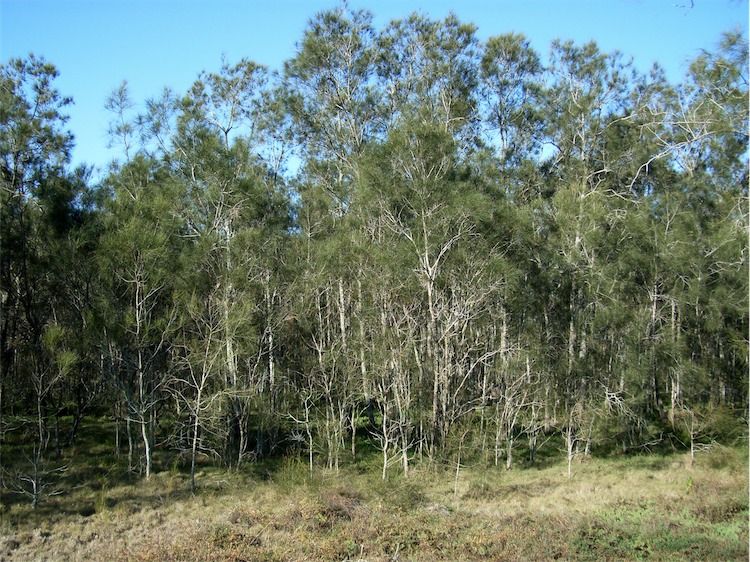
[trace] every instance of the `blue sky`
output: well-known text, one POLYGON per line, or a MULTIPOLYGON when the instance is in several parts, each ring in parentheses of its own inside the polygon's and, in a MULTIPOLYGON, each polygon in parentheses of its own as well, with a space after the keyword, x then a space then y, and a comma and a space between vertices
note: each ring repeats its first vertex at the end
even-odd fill
MULTIPOLYGON (((69 126, 77 139, 72 161, 104 167, 115 154, 106 148, 108 115, 103 108, 106 96, 126 78, 135 102, 157 95, 166 86, 184 92, 201 70, 218 70, 223 54, 230 63, 244 56, 277 70, 294 53, 309 18, 318 11, 339 5, 335 0, 244 0, 0 0, 0 62, 32 52, 55 64, 62 73, 56 85, 63 94, 74 97, 69 126)), ((657 60, 674 82, 680 80, 690 59, 704 49, 712 49, 723 31, 738 29, 748 33, 748 0, 389 0, 372 1, 350 0, 351 7, 368 9, 374 13, 377 27, 417 10, 440 19, 452 11, 462 20, 476 24, 480 39, 510 31, 524 33, 540 53, 545 55, 553 38, 596 41, 604 51, 620 50, 644 70, 657 60)))

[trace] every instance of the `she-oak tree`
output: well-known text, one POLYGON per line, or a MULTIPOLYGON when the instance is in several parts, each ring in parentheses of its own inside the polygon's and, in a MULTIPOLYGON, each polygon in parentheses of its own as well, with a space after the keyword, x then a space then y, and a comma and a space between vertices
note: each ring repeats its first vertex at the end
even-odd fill
POLYGON ((65 128, 67 100, 54 88, 55 67, 35 56, 0 67, 0 144, 2 191, 0 441, 31 434, 34 444, 30 465, 2 457, 3 485, 41 500, 57 468, 50 464, 74 438, 83 416, 113 415, 118 455, 123 436, 128 442, 128 469, 151 476, 157 450, 185 455, 194 491, 198 464, 211 461, 230 466, 273 454, 304 454, 312 471, 316 462, 334 470, 343 462, 376 448, 385 479, 395 465, 406 475, 415 463, 467 458, 512 469, 520 442, 525 442, 532 464, 539 446, 557 434, 571 466, 575 456, 638 448, 659 438, 696 445, 697 438, 725 439, 728 419, 740 420, 747 405, 747 46, 744 37, 726 33, 715 51, 697 56, 682 84, 669 84, 658 66, 645 74, 593 44, 553 41, 548 68, 523 35, 513 33, 480 41, 472 24, 413 15, 376 30, 370 13, 339 8, 312 18, 294 56, 278 74, 245 59, 202 74, 184 95, 166 91, 137 112, 124 83, 107 100, 120 157, 99 185, 68 165, 72 136, 65 128), (712 416, 722 420, 724 435, 707 430, 712 416))

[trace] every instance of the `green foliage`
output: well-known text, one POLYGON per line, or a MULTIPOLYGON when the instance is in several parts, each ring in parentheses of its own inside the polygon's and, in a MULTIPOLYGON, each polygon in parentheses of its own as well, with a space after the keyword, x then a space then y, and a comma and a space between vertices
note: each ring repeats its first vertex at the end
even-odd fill
MULTIPOLYGON (((747 45, 740 33, 725 34, 715 50, 697 55, 681 84, 670 84, 659 67, 642 74, 618 52, 605 53, 595 43, 552 42, 548 68, 523 34, 514 33, 480 40, 476 27, 451 15, 440 21, 416 13, 377 28, 372 13, 343 6, 314 15, 280 75, 246 58, 200 73, 186 92, 165 91, 138 109, 123 82, 108 99, 111 141, 121 152, 96 187, 87 169, 70 170, 66 107, 72 102, 55 89, 56 68, 39 57, 12 60, 0 67, 0 191, 1 417, 13 413, 30 418, 17 427, 0 419, 0 438, 12 442, 34 434, 41 461, 72 446, 86 414, 112 415, 119 427, 120 454, 129 443, 129 471, 149 465, 182 467, 241 466, 248 461, 299 453, 300 464, 282 463, 275 476, 290 490, 323 468, 334 473, 348 463, 384 479, 373 488, 399 508, 427 502, 408 474, 425 466, 454 465, 456 488, 465 463, 537 462, 549 462, 552 447, 566 447, 567 459, 695 446, 718 467, 730 462, 716 446, 746 439, 748 295, 747 262, 747 45)), ((646 557, 662 537, 635 530, 636 522, 624 521, 623 546, 646 557)), ((355 512, 344 495, 320 499, 323 522, 333 528, 355 512)), ((583 528, 576 547, 598 549, 610 527, 583 528)), ((334 545, 341 556, 357 555, 356 541, 334 545)), ((228 529, 215 542, 245 544, 228 529)), ((491 489, 472 487, 465 496, 468 501, 491 489)), ((407 545, 414 549, 435 539, 431 534, 407 545)), ((476 552, 493 552, 493 545, 479 544, 476 552)))

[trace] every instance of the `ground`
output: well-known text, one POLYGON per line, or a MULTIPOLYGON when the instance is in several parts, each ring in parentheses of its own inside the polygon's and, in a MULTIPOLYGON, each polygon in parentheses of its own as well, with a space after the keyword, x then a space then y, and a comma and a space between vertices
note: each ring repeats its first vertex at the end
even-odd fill
POLYGON ((338 473, 317 468, 311 476, 304 462, 291 458, 263 464, 253 464, 238 472, 201 465, 196 496, 191 494, 183 468, 162 464, 149 481, 119 476, 111 456, 93 448, 83 468, 68 473, 70 491, 47 499, 34 511, 23 498, 4 497, 0 535, 0 560, 266 561, 285 560, 676 560, 748 560, 748 460, 746 444, 729 447, 718 446, 700 455, 692 468, 685 452, 589 459, 574 464, 574 475, 568 480, 565 460, 554 456, 512 471, 471 462, 455 479, 455 466, 423 466, 404 478, 395 470, 384 483, 372 459, 351 464, 338 473))

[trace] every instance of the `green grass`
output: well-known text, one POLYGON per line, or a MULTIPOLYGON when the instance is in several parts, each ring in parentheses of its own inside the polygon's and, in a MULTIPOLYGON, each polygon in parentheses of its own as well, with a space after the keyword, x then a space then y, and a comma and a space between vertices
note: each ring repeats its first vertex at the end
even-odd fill
POLYGON ((226 471, 203 461, 199 467, 197 496, 189 493, 187 468, 169 453, 158 453, 155 475, 148 482, 126 472, 125 460, 112 455, 111 428, 103 421, 83 427, 79 444, 60 461, 71 465, 61 482, 67 493, 47 499, 34 512, 26 501, 4 494, 0 523, 0 559, 103 560, 410 560, 748 560, 748 447, 719 447, 698 457, 696 465, 689 469, 685 453, 594 458, 575 463, 573 478, 568 480, 565 459, 548 453, 536 466, 508 471, 471 460, 456 482, 450 463, 416 466, 407 479, 393 471, 385 483, 380 478, 378 454, 362 446, 360 457, 337 473, 317 468, 311 475, 304 460, 291 457, 247 465, 242 471, 226 471))

